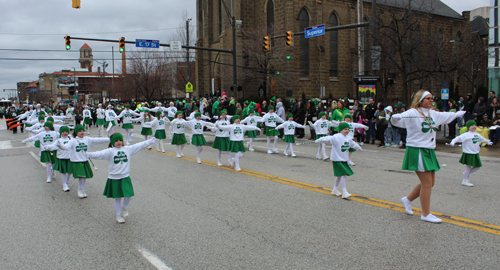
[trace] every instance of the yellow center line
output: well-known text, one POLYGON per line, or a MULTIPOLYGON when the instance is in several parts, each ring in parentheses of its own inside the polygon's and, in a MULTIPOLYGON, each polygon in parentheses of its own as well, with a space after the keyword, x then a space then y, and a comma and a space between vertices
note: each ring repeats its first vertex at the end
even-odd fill
MULTIPOLYGON (((270 175, 258 172, 246 170, 241 170, 240 172, 236 172, 233 168, 226 166, 218 166, 217 163, 203 160, 202 164, 230 171, 232 171, 250 176, 267 180, 316 192, 331 195, 332 189, 293 180, 270 175)), ((477 221, 459 217, 436 212, 431 213, 440 218, 445 222, 459 226, 497 235, 500 235, 500 226, 477 221)), ((354 194, 351 194, 350 200, 374 206, 401 212, 406 213, 403 205, 387 201, 376 199, 354 194)), ((176 154, 169 152, 162 153, 155 150, 150 149, 150 151, 169 156, 176 157, 176 154)), ((420 216, 422 213, 422 209, 413 207, 415 215, 420 216)), ((182 157, 182 159, 193 162, 197 162, 196 158, 186 157, 182 157)))

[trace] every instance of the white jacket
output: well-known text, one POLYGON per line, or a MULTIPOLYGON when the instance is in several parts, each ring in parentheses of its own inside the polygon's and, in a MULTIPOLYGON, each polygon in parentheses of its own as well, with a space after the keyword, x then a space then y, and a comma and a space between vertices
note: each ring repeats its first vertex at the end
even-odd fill
POLYGON ((190 127, 193 135, 202 135, 204 127, 207 126, 214 127, 215 125, 209 122, 207 122, 199 120, 193 119, 195 120, 186 121, 185 124, 186 127, 190 127))
POLYGON ((129 109, 124 109, 117 117, 117 119, 122 118, 123 118, 123 122, 124 124, 128 124, 132 123, 132 117, 135 116, 140 116, 140 114, 136 113, 136 112, 129 109))
POLYGON ((90 150, 90 146, 103 143, 109 143, 110 139, 108 138, 99 138, 85 137, 83 138, 77 137, 72 139, 66 144, 59 142, 58 147, 64 150, 71 150, 70 159, 71 162, 83 162, 88 161, 86 154, 90 150))
POLYGON ((283 123, 276 127, 276 129, 279 129, 284 128, 284 135, 294 135, 295 133, 295 128, 305 128, 304 126, 297 123, 293 121, 287 121, 283 123))
POLYGON ((276 127, 276 124, 286 122, 281 118, 274 112, 273 113, 269 113, 265 114, 262 118, 262 122, 264 122, 266 127, 276 127))
POLYGON ((458 142, 462 142, 462 149, 463 153, 472 154, 478 154, 480 151, 480 143, 490 143, 490 141, 489 141, 479 134, 475 132, 471 131, 468 131, 459 136, 455 138, 451 141, 450 145, 453 145, 458 142))
POLYGON ((330 160, 336 162, 347 162, 349 159, 349 148, 353 148, 362 151, 361 147, 357 143, 340 133, 337 133, 336 135, 323 137, 315 141, 317 143, 328 143, 332 145, 332 148, 330 156, 330 160))

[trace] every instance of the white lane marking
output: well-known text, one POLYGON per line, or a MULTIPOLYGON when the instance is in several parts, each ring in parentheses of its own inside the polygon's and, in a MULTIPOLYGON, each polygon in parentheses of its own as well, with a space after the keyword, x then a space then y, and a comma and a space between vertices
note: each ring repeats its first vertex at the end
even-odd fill
POLYGON ((160 270, 172 270, 171 268, 166 265, 163 261, 158 258, 158 257, 147 250, 141 247, 139 247, 138 250, 142 255, 145 258, 156 268, 160 270))
POLYGON ((8 149, 13 148, 12 145, 13 144, 9 141, 0 141, 0 149, 8 149))
POLYGON ((33 159, 34 157, 36 161, 37 160, 42 166, 46 168, 47 166, 47 165, 41 162, 40 161, 39 155, 38 157, 35 153, 34 155, 34 152, 30 151, 30 153, 33 157, 33 159))
MULTIPOLYGON (((260 146, 252 145, 253 148, 258 148, 267 149, 267 146, 260 146)), ((283 147, 283 149, 277 148, 277 149, 280 153, 281 154, 283 153, 284 149, 283 147)), ((294 153, 304 153, 306 152, 296 151, 294 149, 294 153)))
POLYGON ((364 149, 361 151, 366 152, 371 152, 376 153, 379 151, 370 150, 366 150, 364 149))

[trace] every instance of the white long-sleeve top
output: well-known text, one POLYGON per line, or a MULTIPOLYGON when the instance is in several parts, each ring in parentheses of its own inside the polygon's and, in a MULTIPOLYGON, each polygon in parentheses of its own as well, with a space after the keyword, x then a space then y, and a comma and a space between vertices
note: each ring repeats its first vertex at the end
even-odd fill
POLYGON ((222 129, 227 132, 229 133, 230 141, 243 141, 245 131, 258 130, 260 129, 256 127, 248 125, 244 125, 240 124, 236 124, 226 125, 222 126, 217 124, 217 128, 222 129))
POLYGON ((341 133, 337 133, 336 135, 323 137, 315 141, 317 143, 328 143, 332 145, 332 148, 330 156, 330 160, 336 162, 347 162, 349 159, 349 148, 354 148, 358 150, 362 150, 360 146, 355 142, 347 136, 345 136, 341 133))
POLYGON ((249 126, 257 126, 258 121, 259 122, 262 122, 262 117, 256 116, 248 116, 239 123, 241 124, 245 124, 249 126))
POLYGON ((109 179, 117 180, 128 177, 130 173, 131 156, 135 154, 141 150, 146 148, 150 145, 155 143, 155 139, 153 138, 148 140, 128 146, 123 146, 119 148, 113 147, 105 149, 100 151, 87 153, 89 158, 99 159, 104 160, 108 160, 108 167, 109 179))
POLYGON ((160 106, 158 106, 154 108, 149 110, 149 112, 152 112, 157 113, 158 111, 162 112, 166 112, 167 110, 167 108, 160 106))
POLYGON ((115 110, 110 109, 108 110, 106 110, 105 115, 106 121, 111 122, 109 121, 113 121, 118 117, 114 111, 115 110))
MULTIPOLYGON (((230 136, 229 131, 227 130, 222 129, 217 127, 215 136, 217 137, 221 137, 226 138, 230 136)), ((217 121, 216 121, 215 125, 222 126, 226 126, 230 125, 230 123, 227 119, 220 119, 217 121)))
POLYGON ((356 128, 362 128, 368 131, 369 127, 358 123, 351 123, 345 122, 349 124, 349 132, 347 136, 351 139, 355 138, 354 137, 354 132, 356 128))
MULTIPOLYGON (((53 124, 54 130, 55 131, 58 133, 59 133, 61 127, 65 126, 66 125, 53 124)), ((38 129, 29 131, 33 134, 38 134, 45 130, 41 128, 38 129)), ((75 128, 73 126, 69 126, 67 127, 71 130, 75 128)), ((44 125, 40 126, 43 127, 43 126, 44 125)))
POLYGON ((207 126, 214 127, 215 125, 209 122, 193 119, 194 120, 186 121, 185 126, 191 128, 192 134, 195 135, 203 135, 203 130, 205 126, 207 126))
POLYGON ((488 143, 489 141, 478 133, 472 131, 468 131, 459 136, 455 138, 451 141, 451 144, 456 144, 454 143, 462 142, 462 150, 464 153, 471 154, 478 154, 480 151, 480 143, 488 143))
POLYGON ((106 111, 104 109, 100 108, 99 107, 96 111, 96 115, 97 119, 104 119, 105 117, 106 111))
POLYGON ((276 129, 280 129, 283 128, 284 130, 284 135, 294 135, 295 133, 295 129, 298 128, 305 128, 304 126, 297 123, 293 121, 285 121, 285 122, 276 127, 276 129))
POLYGON ((43 131, 36 135, 26 139, 21 142, 25 143, 33 141, 40 141, 40 146, 42 149, 47 146, 51 144, 55 141, 56 141, 58 137, 58 133, 54 131, 50 131, 43 130, 43 131))
POLYGON ((83 112, 83 116, 84 118, 88 118, 93 119, 91 115, 91 113, 89 109, 84 109, 83 112))
MULTIPOLYGON (((197 113, 196 112, 192 112, 189 116, 188 118, 187 116, 187 120, 191 120, 195 119, 195 116, 193 116, 197 113)), ((201 117, 202 120, 210 120, 210 117, 207 116, 202 114, 201 117)))
POLYGON ((30 110, 28 111, 27 111, 20 115, 15 118, 19 120, 25 119, 29 119, 30 117, 34 112, 34 110, 30 110))
POLYGON ((86 153, 90 150, 90 146, 102 143, 109 143, 110 139, 108 138, 94 138, 85 136, 84 138, 77 137, 70 140, 69 143, 65 144, 58 143, 59 148, 66 150, 71 150, 70 159, 71 162, 84 162, 88 160, 86 153))
POLYGON ((58 139, 51 144, 46 147, 46 150, 50 151, 54 151, 57 150, 57 158, 60 159, 70 159, 71 151, 72 150, 64 150, 58 147, 58 144, 68 144, 72 138, 71 136, 66 136, 68 137, 62 137, 58 139))
POLYGON ((35 131, 39 130, 43 130, 43 126, 44 124, 39 122, 34 124, 30 127, 26 128, 26 131, 30 132, 33 136, 33 134, 37 134, 40 133, 35 131))
POLYGON ((165 126, 170 123, 169 119, 166 117, 162 117, 164 118, 155 118, 155 119, 151 124, 152 126, 156 126, 156 130, 165 130, 165 126))
POLYGON ((276 124, 286 122, 281 118, 274 112, 273 113, 269 113, 265 114, 262 118, 262 122, 264 122, 266 127, 276 127, 276 124))
POLYGON ((185 133, 185 129, 186 125, 185 125, 187 121, 183 119, 176 118, 170 122, 173 127, 173 133, 176 134, 183 134, 185 133))
POLYGON ((177 113, 177 108, 174 106, 170 107, 169 106, 166 110, 168 114, 167 116, 170 117, 175 117, 176 111, 177 113))
POLYGON ((132 117, 135 116, 140 116, 140 114, 133 111, 128 108, 127 108, 121 112, 120 115, 117 116, 117 118, 123 118, 123 122, 124 124, 128 124, 132 123, 132 117))
POLYGON ((398 127, 407 128, 407 146, 418 148, 435 149, 436 145, 436 132, 438 125, 447 124, 453 121, 454 119, 463 115, 466 111, 460 111, 456 113, 452 112, 440 112, 423 108, 418 108, 422 110, 423 115, 414 108, 400 114, 395 114, 391 119, 393 125, 398 127))
POLYGON ((131 119, 132 122, 140 122, 141 124, 141 128, 152 128, 152 125, 153 121, 157 118, 150 116, 149 116, 145 118, 144 116, 139 116, 141 117, 131 119))
POLYGON ((331 127, 336 127, 339 125, 339 121, 335 121, 335 120, 330 121, 326 119, 325 120, 321 119, 319 119, 313 124, 314 128, 315 131, 317 135, 324 135, 328 134, 328 129, 331 127))

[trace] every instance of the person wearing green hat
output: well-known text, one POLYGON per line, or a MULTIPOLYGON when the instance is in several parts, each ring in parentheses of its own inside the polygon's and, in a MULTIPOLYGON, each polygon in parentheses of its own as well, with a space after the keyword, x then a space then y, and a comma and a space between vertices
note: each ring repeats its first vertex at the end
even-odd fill
POLYGON ((102 104, 98 104, 98 108, 96 110, 96 116, 97 120, 96 121, 96 125, 98 128, 98 136, 101 137, 102 127, 105 126, 106 122, 105 121, 105 116, 106 114, 104 109, 102 108, 102 104))
POLYGON ((335 183, 332 192, 333 195, 338 196, 342 196, 343 199, 347 199, 352 195, 347 192, 346 186, 346 177, 354 174, 348 163, 349 157, 348 153, 350 148, 354 148, 358 150, 362 151, 362 148, 348 136, 350 129, 350 125, 347 123, 341 123, 338 127, 339 133, 332 136, 323 137, 315 141, 317 143, 328 143, 332 145, 332 148, 330 156, 330 160, 332 161, 334 174, 335 178, 335 183), (343 193, 339 193, 338 187, 341 182, 342 186, 343 193))
POLYGON ((125 133, 125 142, 124 140, 125 145, 130 145, 130 137, 132 136, 133 128, 134 130, 133 122, 132 120, 134 116, 138 117, 142 115, 130 109, 130 105, 126 104, 128 105, 125 105, 125 109, 118 115, 116 119, 122 119, 122 129, 124 129, 125 133))
POLYGON ((52 151, 47 150, 47 146, 54 142, 58 138, 58 134, 54 130, 53 125, 47 122, 43 124, 44 131, 36 135, 26 139, 21 142, 25 144, 32 141, 40 141, 40 151, 41 149, 40 158, 40 162, 46 163, 47 173, 47 178, 46 182, 50 184, 52 177, 52 166, 55 162, 55 157, 52 151))
MULTIPOLYGON (((356 123, 352 123, 352 118, 350 114, 346 114, 345 116, 344 114, 344 120, 349 126, 349 132, 347 136, 352 140, 354 140, 354 133, 355 129, 360 129, 360 128, 368 131, 369 127, 361 124, 356 123)), ((352 153, 356 151, 354 148, 349 148, 349 158, 348 165, 353 166, 355 166, 355 164, 356 163, 352 162, 352 153)))
POLYGON ((203 145, 207 144, 203 134, 203 131, 206 126, 213 128, 215 125, 209 122, 203 121, 201 120, 202 116, 200 112, 196 112, 194 116, 195 118, 192 120, 186 122, 185 125, 190 128, 191 128, 192 133, 191 144, 195 146, 196 146, 197 163, 201 165, 201 160, 200 155, 203 150, 203 145))
POLYGON ((265 124, 264 135, 268 136, 267 137, 267 146, 268 150, 267 153, 270 154, 275 153, 279 153, 277 149, 277 145, 279 132, 276 128, 276 124, 286 122, 278 116, 274 111, 274 107, 273 106, 269 106, 268 110, 269 112, 262 117, 262 122, 266 123, 265 124), (274 137, 274 146, 272 150, 271 150, 270 146, 271 138, 274 137))
MULTIPOLYGON (((257 116, 253 109, 249 109, 249 115, 245 119, 241 121, 241 124, 245 124, 249 126, 257 127, 257 123, 262 121, 262 117, 257 116)), ((257 130, 261 130, 259 129, 255 130, 250 130, 245 132, 244 135, 249 137, 249 142, 247 143, 247 147, 249 151, 255 151, 255 150, 252 146, 254 140, 257 136, 257 130)))
POLYGON ((202 121, 203 120, 209 120, 207 121, 211 120, 210 117, 201 114, 198 107, 194 107, 194 109, 189 116, 189 117, 186 118, 186 120, 191 121, 189 120, 193 120, 197 117, 194 116, 198 113, 200 113, 202 121))
POLYGON ((305 128, 304 126, 297 123, 293 121, 293 113, 292 115, 291 113, 286 116, 288 120, 276 127, 276 129, 284 129, 284 142, 287 143, 284 153, 285 156, 288 156, 287 150, 290 149, 291 156, 292 158, 296 157, 295 153, 293 151, 293 146, 292 146, 295 142, 295 129, 298 128, 305 128))
POLYGON ((236 171, 241 171, 240 164, 240 159, 242 158, 245 151, 245 147, 243 141, 244 137, 244 133, 248 131, 255 131, 259 129, 258 127, 247 125, 242 125, 241 120, 239 115, 234 115, 231 119, 233 122, 233 124, 227 125, 219 125, 219 122, 214 126, 229 133, 230 143, 230 153, 235 153, 235 157, 231 160, 230 164, 233 166, 236 171))
POLYGON ((87 131, 87 135, 90 135, 90 127, 92 123, 92 118, 90 110, 88 105, 85 105, 83 112, 83 118, 84 118, 83 122, 85 127, 87 131))
POLYGON ((86 181, 87 178, 92 178, 93 174, 92 170, 88 161, 87 153, 93 145, 104 143, 107 143, 111 140, 108 138, 96 138, 85 136, 85 130, 84 126, 80 125, 75 127, 73 134, 73 139, 69 140, 69 142, 65 144, 59 141, 57 143, 58 147, 63 150, 70 150, 70 160, 72 164, 72 168, 71 168, 74 179, 78 179, 79 183, 78 196, 81 199, 88 197, 85 191, 86 181))
MULTIPOLYGON (((38 117, 38 122, 32 125, 31 127, 27 128, 26 127, 26 131, 30 133, 30 137, 35 135, 44 130, 43 126, 45 122, 45 116, 41 115, 39 116, 38 117), (38 131, 40 132, 37 132, 38 131)), ((35 140, 34 145, 34 147, 39 148, 40 148, 40 142, 39 140, 35 140)))
POLYGON ((60 138, 56 141, 48 146, 46 150, 56 151, 56 158, 55 163, 53 166, 53 171, 60 171, 61 175, 63 187, 63 191, 66 192, 71 191, 68 185, 70 178, 70 174, 72 174, 72 165, 70 159, 71 150, 63 150, 58 148, 57 145, 58 143, 63 144, 67 144, 71 139, 69 136, 70 128, 67 126, 62 126, 59 130, 60 138))
POLYGON ((163 141, 165 138, 166 140, 166 135, 165 128, 166 124, 170 123, 169 119, 165 116, 165 111, 159 111, 156 113, 156 117, 151 124, 151 125, 156 127, 154 137, 159 140, 159 145, 158 143, 157 150, 160 151, 165 152, 163 141))
POLYGON ((118 116, 117 117, 115 110, 114 112, 113 107, 112 105, 108 105, 105 113, 106 121, 105 127, 107 127, 106 132, 107 130, 107 135, 109 138, 110 134, 113 134, 114 132, 114 126, 116 126, 116 120, 118 116))
MULTIPOLYGON (((177 108, 176 108, 174 103, 170 101, 169 106, 166 110, 167 110, 167 116, 169 120, 169 121, 173 121, 175 117, 177 112, 177 108)), ((171 125, 169 125, 169 138, 173 137, 172 136, 173 126, 171 125)))
POLYGON ((175 115, 176 118, 172 121, 171 122, 171 126, 173 126, 173 135, 172 139, 171 144, 176 146, 176 156, 180 159, 183 155, 183 149, 187 143, 187 141, 185 135, 186 120, 183 119, 183 112, 181 111, 177 111, 175 115))
MULTIPOLYGON (((219 128, 214 130, 216 132, 214 141, 211 147, 218 150, 218 166, 222 166, 221 160, 222 152, 227 152, 228 166, 233 166, 231 161, 230 142, 229 136, 229 132, 219 128)), ((222 126, 226 126, 232 124, 228 121, 232 118, 229 116, 227 116, 227 110, 223 109, 220 113, 220 118, 216 121, 215 125, 222 126)))
POLYGON ((114 199, 114 203, 116 215, 116 219, 118 223, 125 223, 125 219, 130 215, 127 209, 132 197, 135 195, 130 175, 130 169, 131 157, 135 154, 144 149, 158 143, 158 139, 152 138, 145 141, 128 146, 124 146, 123 143, 124 137, 119 133, 111 134, 110 143, 110 148, 95 152, 86 152, 89 158, 104 160, 108 160, 108 176, 104 190, 103 195, 114 199))
MULTIPOLYGON (((327 116, 325 112, 323 112, 319 114, 319 118, 313 125, 316 135, 315 141, 323 137, 326 137, 330 128, 334 128, 339 126, 340 122, 335 120, 329 121, 327 120, 327 116)), ((329 158, 327 154, 326 153, 326 144, 324 143, 319 143, 316 159, 320 160, 321 158, 321 152, 323 155, 323 160, 327 160, 329 158)))
MULTIPOLYGON (((145 140, 149 140, 152 136, 153 135, 152 130, 152 122, 153 122, 155 118, 151 115, 150 115, 149 111, 145 111, 140 117, 131 119, 132 122, 140 122, 141 124, 141 135, 143 135, 145 139, 145 140)), ((147 148, 150 149, 150 148, 151 147, 147 148)))
POLYGON ((490 145, 494 143, 488 140, 476 132, 477 126, 476 122, 474 120, 466 122, 467 132, 453 139, 449 145, 453 147, 457 143, 462 142, 462 149, 463 153, 459 161, 462 164, 466 165, 466 168, 463 174, 463 178, 462 185, 470 187, 474 186, 469 180, 469 176, 473 173, 480 169, 482 165, 479 154, 480 150, 480 143, 485 143, 490 145))

